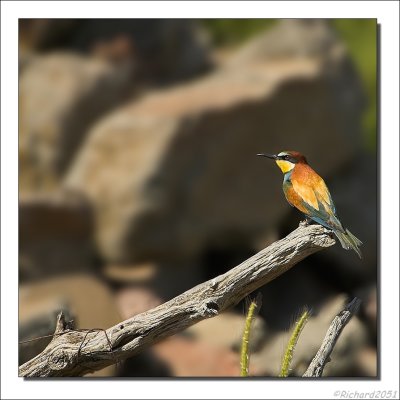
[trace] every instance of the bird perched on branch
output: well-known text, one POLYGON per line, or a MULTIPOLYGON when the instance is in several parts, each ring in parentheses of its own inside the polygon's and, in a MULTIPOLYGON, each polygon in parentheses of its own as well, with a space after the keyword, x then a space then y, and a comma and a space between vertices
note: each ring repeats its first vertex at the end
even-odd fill
POLYGON ((283 189, 286 198, 289 203, 305 214, 306 218, 311 219, 333 231, 339 240, 343 248, 347 250, 352 249, 357 253, 360 258, 362 257, 359 246, 363 243, 343 226, 336 214, 336 210, 329 191, 324 181, 308 164, 305 157, 301 153, 294 151, 285 151, 276 155, 266 154, 258 154, 256 155, 273 159, 284 174, 283 189))

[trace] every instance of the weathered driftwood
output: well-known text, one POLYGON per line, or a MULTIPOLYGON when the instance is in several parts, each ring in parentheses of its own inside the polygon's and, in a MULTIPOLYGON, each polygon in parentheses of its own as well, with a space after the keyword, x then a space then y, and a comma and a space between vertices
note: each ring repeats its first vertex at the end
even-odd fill
POLYGON ((361 303, 361 299, 354 298, 333 320, 327 332, 319 350, 306 371, 303 375, 303 377, 321 377, 325 366, 330 360, 330 356, 339 337, 342 331, 352 317, 357 311, 361 303))
POLYGON ((74 331, 66 328, 63 316, 59 316, 54 338, 44 351, 31 360, 19 367, 19 375, 25 377, 40 377, 81 376, 132 356, 147 347, 166 337, 177 333, 206 318, 212 317, 233 306, 246 296, 285 272, 306 257, 322 249, 333 245, 335 241, 329 231, 318 225, 305 226, 301 226, 286 237, 274 243, 224 274, 198 285, 167 302, 153 309, 135 316, 104 331, 86 332, 74 331))

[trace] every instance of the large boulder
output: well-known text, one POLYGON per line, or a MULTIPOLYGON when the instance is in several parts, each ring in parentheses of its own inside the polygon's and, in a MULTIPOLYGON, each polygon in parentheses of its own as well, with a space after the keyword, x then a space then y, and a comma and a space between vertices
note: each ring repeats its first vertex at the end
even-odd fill
POLYGON ((210 69, 212 65, 207 40, 200 26, 195 20, 181 19, 64 19, 60 20, 48 19, 20 20, 20 56, 24 57, 32 53, 42 53, 61 50, 65 51, 91 55, 112 61, 121 60, 133 60, 140 71, 141 79, 154 83, 170 83, 177 80, 189 79, 210 69))
MULTIPOLYGON (((150 82, 167 84, 179 80, 192 78, 208 70, 212 65, 209 55, 209 49, 199 25, 195 20, 179 19, 93 19, 85 21, 71 40, 71 46, 80 50, 96 53, 119 37, 123 37, 132 44, 136 61, 142 77, 150 82)), ((105 56, 112 55, 106 51, 105 56)))
POLYGON ((19 85, 19 148, 20 190, 28 190, 47 189, 55 186, 74 156, 76 150, 83 140, 90 125, 101 115, 121 102, 130 90, 128 84, 131 79, 132 65, 124 64, 112 64, 100 59, 92 59, 72 53, 53 53, 46 55, 31 56, 31 60, 21 73, 19 85))
POLYGON ((39 195, 21 196, 19 202, 19 276, 21 281, 35 280, 46 277, 81 271, 90 271, 94 269, 95 263, 95 251, 93 241, 93 214, 87 202, 77 196, 58 193, 51 196, 39 195))
POLYGON ((312 24, 295 21, 287 21, 264 36, 264 45, 277 47, 288 29, 295 38, 297 32, 306 38, 311 37, 310 45, 320 51, 295 53, 287 51, 277 57, 266 50, 256 58, 251 51, 247 61, 239 49, 240 62, 234 60, 207 77, 188 84, 164 90, 155 91, 128 105, 102 120, 89 134, 65 180, 65 186, 84 193, 94 205, 97 224, 97 242, 104 258, 112 262, 134 262, 151 259, 171 259, 192 257, 221 239, 252 244, 267 234, 290 210, 282 194, 280 173, 272 163, 254 156, 260 152, 276 152, 286 149, 295 149, 305 153, 323 176, 329 176, 351 160, 359 148, 359 133, 363 99, 357 76, 342 45, 334 39, 328 26, 318 21, 318 30, 312 24), (329 46, 324 45, 327 35, 332 38, 329 46))
POLYGON ((242 48, 228 60, 227 65, 236 68, 246 65, 250 62, 262 62, 266 59, 309 58, 312 57, 325 58, 329 58, 335 50, 339 49, 337 38, 334 30, 329 28, 329 24, 328 20, 318 19, 282 19, 273 29, 267 30, 259 35, 242 48))

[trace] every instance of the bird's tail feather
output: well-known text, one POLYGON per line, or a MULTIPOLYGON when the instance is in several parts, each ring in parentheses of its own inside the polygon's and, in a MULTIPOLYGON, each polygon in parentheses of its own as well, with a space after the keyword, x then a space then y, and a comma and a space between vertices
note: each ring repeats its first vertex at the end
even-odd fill
POLYGON ((341 232, 337 230, 333 231, 339 240, 343 248, 347 250, 352 249, 356 252, 361 260, 362 256, 359 246, 363 243, 356 237, 347 229, 346 228, 345 232, 341 232))

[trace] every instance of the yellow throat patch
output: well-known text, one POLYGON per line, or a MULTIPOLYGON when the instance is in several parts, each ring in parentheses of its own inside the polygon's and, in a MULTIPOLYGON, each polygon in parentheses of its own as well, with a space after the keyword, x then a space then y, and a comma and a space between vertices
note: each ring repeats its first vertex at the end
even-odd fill
POLYGON ((276 163, 281 170, 284 174, 290 171, 294 168, 295 164, 288 161, 282 160, 276 160, 276 163))

